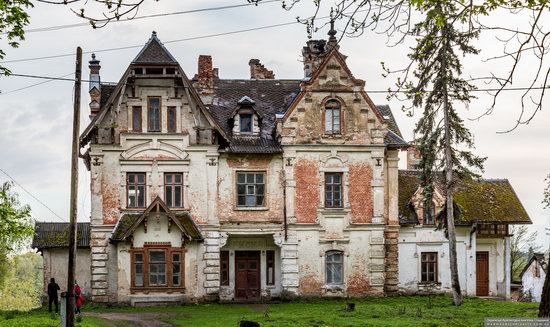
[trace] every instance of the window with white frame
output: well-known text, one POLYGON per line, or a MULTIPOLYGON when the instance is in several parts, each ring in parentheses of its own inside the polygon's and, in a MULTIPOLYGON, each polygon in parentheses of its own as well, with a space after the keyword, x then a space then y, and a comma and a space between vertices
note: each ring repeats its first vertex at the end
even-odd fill
POLYGON ((344 280, 343 269, 343 252, 339 251, 328 251, 325 258, 326 262, 325 261, 326 271, 326 285, 338 285, 343 284, 344 280))
POLYGON ((237 172, 237 207, 263 207, 265 204, 265 172, 237 172))

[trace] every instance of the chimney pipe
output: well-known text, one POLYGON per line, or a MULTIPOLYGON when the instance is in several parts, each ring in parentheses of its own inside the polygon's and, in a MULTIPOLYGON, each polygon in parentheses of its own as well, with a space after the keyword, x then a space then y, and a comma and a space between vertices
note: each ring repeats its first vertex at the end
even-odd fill
POLYGON ((96 55, 92 53, 92 60, 89 61, 89 67, 90 71, 89 80, 89 93, 91 100, 90 105, 89 103, 90 109, 90 119, 92 119, 96 116, 100 109, 101 90, 100 73, 101 66, 100 65, 100 61, 96 59, 96 55))

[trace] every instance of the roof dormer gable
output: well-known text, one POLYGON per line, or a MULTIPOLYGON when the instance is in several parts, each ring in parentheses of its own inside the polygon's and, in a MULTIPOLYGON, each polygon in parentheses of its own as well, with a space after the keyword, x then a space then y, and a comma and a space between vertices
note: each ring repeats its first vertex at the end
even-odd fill
POLYGON ((231 116, 233 120, 233 127, 232 131, 234 136, 260 136, 260 122, 263 117, 256 109, 254 100, 247 96, 243 96, 237 103, 237 105, 233 111, 231 116))

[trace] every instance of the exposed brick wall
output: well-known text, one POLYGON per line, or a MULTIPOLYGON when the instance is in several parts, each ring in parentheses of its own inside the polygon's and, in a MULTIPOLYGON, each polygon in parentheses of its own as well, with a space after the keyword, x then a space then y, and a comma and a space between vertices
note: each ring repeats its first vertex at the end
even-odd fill
MULTIPOLYGON (((212 89, 214 80, 214 72, 212 60, 212 57, 208 55, 200 55, 198 59, 198 70, 197 79, 198 83, 197 87, 200 89, 206 88, 207 89, 212 89)), ((217 70, 216 73, 217 76, 217 70)))
POLYGON ((119 200, 119 193, 118 189, 116 185, 112 185, 105 177, 102 177, 101 185, 102 193, 102 206, 103 220, 103 224, 114 224, 118 221, 120 205, 119 200))
POLYGON ((319 188, 318 163, 313 160, 300 159, 296 162, 294 170, 296 184, 295 209, 297 223, 315 223, 317 216, 317 206, 319 202, 319 188))
POLYGON ((373 197, 371 185, 372 177, 372 168, 367 164, 352 164, 349 168, 349 177, 350 181, 349 194, 349 200, 351 208, 352 220, 355 223, 369 223, 372 221, 373 211, 373 197))
POLYGON ((385 239, 386 237, 385 246, 385 290, 386 294, 392 294, 397 293, 398 289, 399 276, 398 267, 398 239, 399 233, 396 229, 395 231, 389 231, 385 232, 385 239))

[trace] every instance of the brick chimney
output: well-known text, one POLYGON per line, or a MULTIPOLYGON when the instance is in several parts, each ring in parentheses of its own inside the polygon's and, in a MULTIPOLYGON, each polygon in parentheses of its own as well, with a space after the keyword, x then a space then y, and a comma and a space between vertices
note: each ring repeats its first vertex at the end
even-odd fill
POLYGON ((304 68, 304 78, 310 78, 321 64, 323 57, 326 53, 326 40, 309 40, 303 48, 302 53, 304 68))
POLYGON ((407 170, 416 170, 420 169, 421 154, 417 147, 413 144, 407 149, 407 170))
POLYGON ((266 69, 263 64, 261 64, 259 59, 250 59, 249 63, 250 69, 250 78, 253 79, 261 80, 268 79, 275 79, 275 75, 274 75, 273 71, 266 69))
POLYGON ((200 55, 198 59, 198 73, 196 77, 197 81, 197 88, 203 91, 212 90, 214 86, 214 79, 217 74, 217 68, 214 72, 212 61, 212 57, 209 55, 200 55))
POLYGON ((101 62, 96 59, 96 55, 92 53, 92 60, 89 61, 89 68, 90 72, 89 77, 89 93, 91 100, 90 105, 89 103, 90 109, 90 119, 92 119, 96 116, 100 109, 101 92, 100 77, 100 71, 101 67, 99 63, 101 62))

